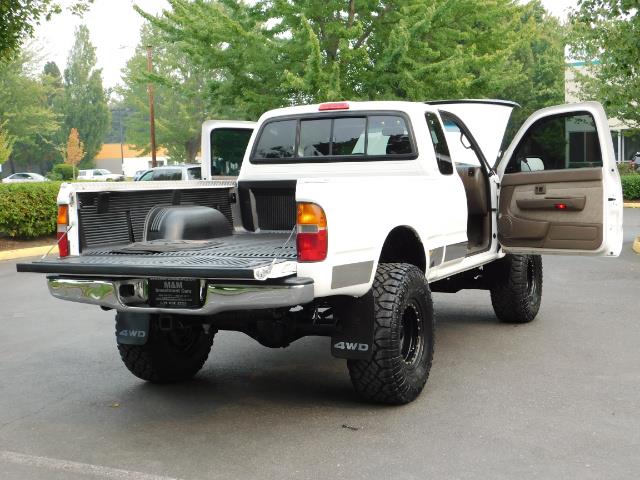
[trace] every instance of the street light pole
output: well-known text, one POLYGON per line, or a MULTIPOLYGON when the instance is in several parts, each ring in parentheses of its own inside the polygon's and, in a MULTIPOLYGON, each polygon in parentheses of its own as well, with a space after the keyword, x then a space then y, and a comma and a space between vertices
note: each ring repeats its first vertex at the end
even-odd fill
MULTIPOLYGON (((155 125, 154 102, 154 96, 153 85, 151 81, 149 81, 148 86, 149 107, 150 121, 150 138, 151 146, 152 164, 152 168, 157 167, 156 156, 156 148, 155 125)), ((152 47, 147 45, 147 63, 148 73, 151 74, 152 72, 152 47)))

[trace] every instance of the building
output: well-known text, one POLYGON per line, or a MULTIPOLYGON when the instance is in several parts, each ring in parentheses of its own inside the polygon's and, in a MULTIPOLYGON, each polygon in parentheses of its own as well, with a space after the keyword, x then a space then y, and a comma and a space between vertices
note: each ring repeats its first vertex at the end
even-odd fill
MULTIPOLYGON (((152 161, 150 154, 145 154, 140 150, 136 150, 132 145, 125 145, 118 143, 111 143, 109 144, 103 144, 101 149, 95 158, 96 168, 101 168, 106 169, 114 173, 119 173, 131 178, 135 176, 137 171, 150 169, 152 161)), ((156 158, 157 166, 163 166, 167 164, 167 153, 164 148, 158 149, 156 158)))
MULTIPOLYGON (((609 123, 617 162, 620 162, 631 159, 636 152, 640 152, 640 131, 631 129, 621 121, 614 118, 610 118, 609 123)), ((570 103, 580 102, 579 87, 576 81, 576 73, 585 67, 585 62, 569 62, 565 72, 565 102, 570 103)))

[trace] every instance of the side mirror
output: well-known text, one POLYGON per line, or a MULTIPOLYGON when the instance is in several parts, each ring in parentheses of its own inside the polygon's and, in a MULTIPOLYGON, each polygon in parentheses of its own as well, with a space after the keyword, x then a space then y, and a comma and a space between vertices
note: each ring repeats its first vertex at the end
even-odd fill
POLYGON ((541 171, 545 170, 544 163, 542 159, 534 157, 530 157, 528 158, 523 158, 520 163, 520 168, 521 172, 526 172, 541 171))

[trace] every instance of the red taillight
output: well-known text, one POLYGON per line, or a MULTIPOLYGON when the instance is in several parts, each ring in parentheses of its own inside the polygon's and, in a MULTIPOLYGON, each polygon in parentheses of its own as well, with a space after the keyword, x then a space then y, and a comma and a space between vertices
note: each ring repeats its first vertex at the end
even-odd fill
POLYGON ((558 204, 554 204, 555 209, 562 210, 566 210, 568 208, 567 205, 568 204, 560 203, 556 203, 558 204))
POLYGON ((319 105, 319 111, 345 110, 347 110, 350 108, 348 102, 331 102, 327 103, 324 103, 319 105))
POLYGON ((59 253, 59 257, 66 257, 70 255, 70 248, 69 241, 67 235, 68 226, 69 224, 68 205, 58 205, 57 226, 57 242, 59 253))
POLYGON ((328 244, 328 236, 326 216, 322 208, 316 204, 312 203, 298 203, 297 210, 297 235, 296 240, 298 261, 303 262, 315 262, 324 260, 327 256, 328 244))

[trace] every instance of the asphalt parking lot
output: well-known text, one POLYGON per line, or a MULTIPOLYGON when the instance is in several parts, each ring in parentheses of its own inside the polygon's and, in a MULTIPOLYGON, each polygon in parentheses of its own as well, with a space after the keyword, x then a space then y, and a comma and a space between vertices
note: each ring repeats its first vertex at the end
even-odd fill
POLYGON ((49 297, 42 276, 15 273, 15 262, 0 262, 0 479, 250 479, 319 479, 532 478, 619 479, 640 477, 640 256, 633 253, 629 244, 640 231, 640 210, 625 209, 625 246, 620 259, 545 256, 543 305, 536 322, 523 326, 501 325, 494 317, 486 291, 434 295, 438 322, 435 358, 427 388, 416 402, 403 407, 381 407, 359 403, 352 390, 344 362, 330 357, 328 338, 306 338, 283 350, 270 350, 237 333, 220 333, 204 370, 190 383, 164 386, 148 385, 132 376, 121 363, 115 346, 113 314, 88 306, 68 304, 49 297))

